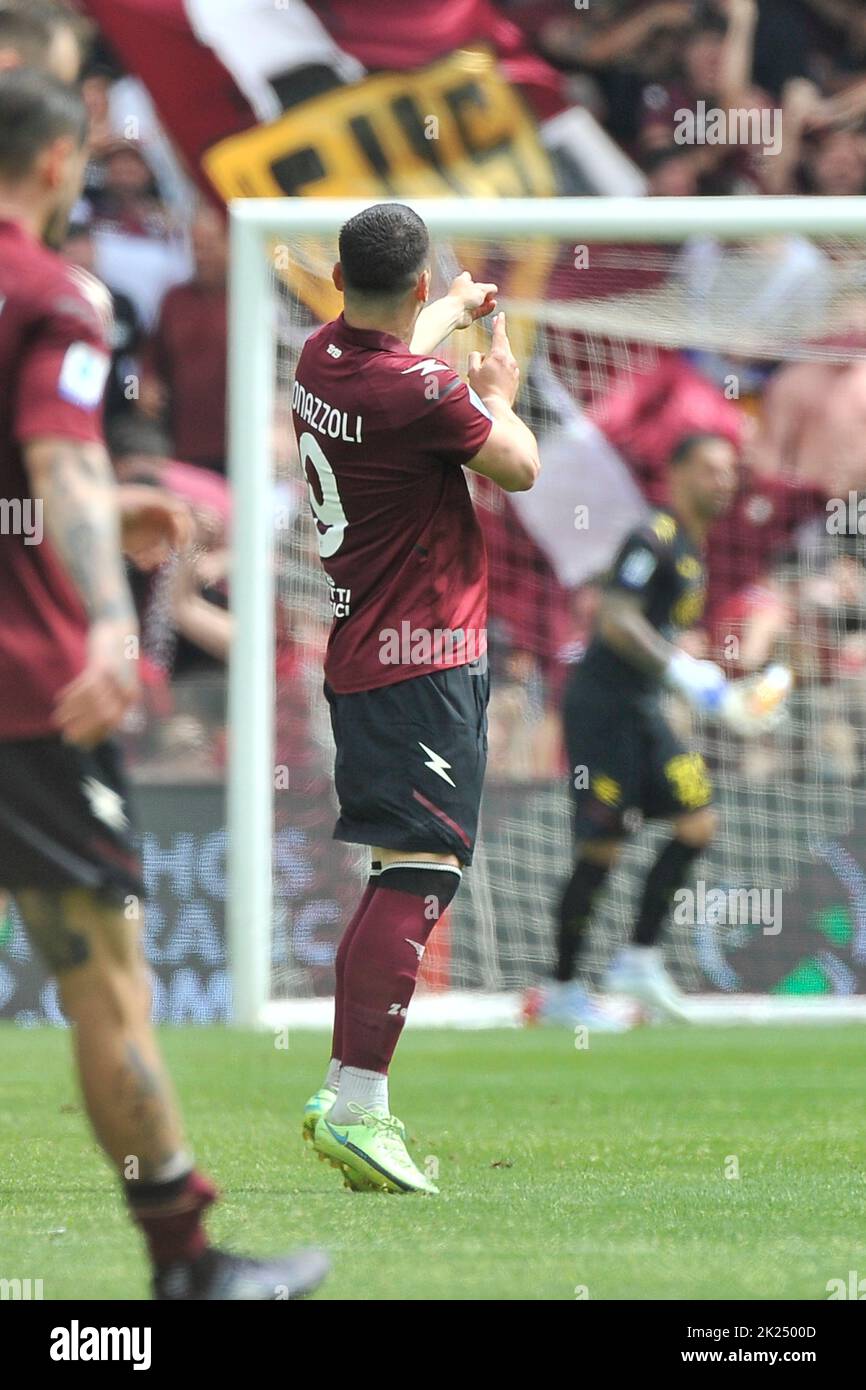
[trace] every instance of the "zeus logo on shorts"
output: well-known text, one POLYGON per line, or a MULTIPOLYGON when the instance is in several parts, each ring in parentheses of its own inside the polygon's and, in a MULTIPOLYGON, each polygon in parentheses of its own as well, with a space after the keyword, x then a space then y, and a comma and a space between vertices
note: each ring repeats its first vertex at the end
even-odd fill
POLYGON ((453 787, 457 785, 448 774, 452 765, 426 745, 419 741, 419 745, 424 752, 428 754, 429 761, 425 762, 424 766, 428 768, 453 787))
POLYGON ((82 790, 89 803, 92 814, 110 828, 119 832, 129 827, 129 821, 124 808, 123 798, 113 789, 104 785, 91 776, 82 781, 82 790))

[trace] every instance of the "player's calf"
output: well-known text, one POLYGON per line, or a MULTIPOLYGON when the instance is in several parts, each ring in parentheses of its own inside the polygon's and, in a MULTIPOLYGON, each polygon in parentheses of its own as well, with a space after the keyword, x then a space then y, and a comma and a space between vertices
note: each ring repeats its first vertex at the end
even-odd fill
POLYGON ((141 950, 139 924, 99 895, 79 888, 58 892, 24 889, 15 894, 27 931, 57 978, 61 1006, 73 1029, 81 1086, 95 1136, 118 1171, 131 1216, 146 1240, 154 1272, 154 1297, 161 1300, 272 1299, 300 1297, 317 1286, 328 1266, 319 1252, 301 1252, 263 1265, 211 1248, 202 1219, 218 1194, 210 1181, 196 1170, 184 1143, 178 1111, 151 1026, 149 974, 141 950))
POLYGON ((382 868, 362 919, 356 924, 344 965, 342 1009, 342 1057, 336 1098, 330 1117, 334 1123, 350 1123, 350 1103, 378 1112, 388 1113, 387 1071, 401 1035, 430 933, 453 899, 462 877, 458 865, 443 857, 388 856, 382 852, 382 868))
POLYGON ((100 1144, 121 1173, 127 1171, 132 1158, 136 1178, 147 1181, 184 1150, 181 1129, 173 1094, 155 1041, 150 1021, 150 978, 141 950, 139 922, 127 919, 123 910, 100 896, 82 888, 62 892, 20 891, 17 898, 27 930, 57 977, 60 1005, 73 1028, 80 1079, 88 1114, 100 1144))
POLYGON ((319 1154, 341 1170, 349 1186, 359 1190, 374 1188, 391 1192, 436 1191, 435 1187, 417 1168, 405 1147, 403 1126, 390 1113, 387 1070, 403 1028, 430 933, 453 899, 462 875, 454 856, 376 850, 377 873, 371 880, 363 911, 353 919, 347 946, 341 949, 338 1029, 341 1058, 331 1060, 337 1087, 333 1102, 315 1122, 314 1145, 319 1154))

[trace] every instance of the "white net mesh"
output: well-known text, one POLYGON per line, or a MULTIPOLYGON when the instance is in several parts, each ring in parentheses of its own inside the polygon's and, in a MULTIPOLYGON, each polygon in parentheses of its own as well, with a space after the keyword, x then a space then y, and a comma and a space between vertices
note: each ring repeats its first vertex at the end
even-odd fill
MULTIPOLYGON (((783 896, 783 931, 702 922, 670 928, 670 956, 684 988, 847 992, 866 987, 866 913, 846 871, 866 801, 861 773, 866 693, 866 551, 862 537, 828 527, 827 495, 847 499, 866 463, 856 424, 857 401, 866 409, 866 256, 860 243, 786 237, 727 247, 705 238, 679 246, 572 246, 544 240, 521 244, 497 234, 435 246, 438 294, 459 268, 498 282, 523 380, 517 408, 540 436, 544 485, 513 499, 479 479, 472 483, 490 559, 490 759, 479 848, 448 920, 435 933, 421 986, 499 990, 527 985, 542 976, 552 957, 554 906, 572 855, 566 768, 559 738, 559 702, 568 667, 588 638, 599 578, 627 529, 664 496, 664 460, 685 433, 723 432, 738 442, 744 464, 740 497, 710 544, 710 596, 700 631, 701 650, 738 677, 775 659, 789 663, 797 676, 789 724, 774 738, 746 743, 673 707, 670 716, 707 757, 717 790, 722 832, 700 868, 707 887, 777 889, 783 896), (836 881, 845 911, 833 910, 827 877, 836 881)), ((277 798, 273 996, 283 998, 331 992, 333 950, 363 883, 366 854, 332 842, 331 739, 321 684, 330 609, 303 482, 291 438, 288 400, 295 361, 307 332, 342 308, 330 282, 336 238, 301 238, 276 247, 273 293, 279 305, 278 410, 274 449, 278 582, 277 747, 289 786, 277 798)), ((638 829, 595 917, 586 967, 594 978, 630 928, 639 881, 663 830, 647 826, 638 829)), ((479 325, 445 343, 439 353, 462 369, 471 350, 485 348, 486 329, 479 325)))

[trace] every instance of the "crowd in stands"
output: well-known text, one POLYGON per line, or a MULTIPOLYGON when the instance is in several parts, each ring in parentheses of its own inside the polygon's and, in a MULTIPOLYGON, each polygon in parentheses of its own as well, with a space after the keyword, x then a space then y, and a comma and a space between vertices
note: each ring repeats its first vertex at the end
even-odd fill
MULTIPOLYGON (((83 87, 91 119, 92 153, 84 192, 62 251, 68 260, 104 280, 115 302, 114 359, 106 406, 108 438, 120 477, 175 492, 189 503, 197 522, 193 557, 138 587, 145 635, 145 677, 150 707, 164 715, 159 749, 140 731, 140 756, 194 768, 223 762, 223 674, 231 637, 227 590, 232 501, 226 475, 227 241, 224 214, 197 191, 165 133, 143 84, 125 72, 98 31, 87 29, 83 87)), ((523 30, 535 52, 562 75, 571 102, 586 109, 639 172, 647 196, 802 194, 843 197, 866 193, 866 4, 859 0, 595 0, 502 0, 495 8, 523 30), (717 144, 701 141, 708 110, 737 108, 770 115, 754 143, 717 144), (686 144, 677 138, 678 112, 696 111, 698 135, 686 144)), ((734 510, 711 539, 709 605, 697 642, 708 656, 727 658, 735 675, 758 668, 781 646, 795 647, 799 612, 820 613, 827 633, 843 611, 841 632, 816 679, 866 676, 866 568, 857 537, 821 552, 808 583, 790 580, 803 545, 821 526, 828 497, 866 489, 866 320, 855 304, 845 323, 845 351, 768 361, 675 349, 657 352, 644 371, 613 375, 601 397, 581 402, 626 464, 651 505, 665 504, 665 461, 680 438, 695 431, 715 430, 734 440, 742 453, 742 485, 734 510), (732 371, 743 388, 732 396, 724 384, 732 371), (723 651, 731 632, 741 638, 732 657, 723 651)), ((580 652, 594 608, 594 584, 568 591, 507 502, 480 498, 491 559, 491 654, 500 681, 492 732, 495 770, 517 779, 553 772, 558 757, 551 719, 566 663, 580 652)), ((3 16, 23 8, 19 0, 0 0, 0 70, 14 59, 3 16)), ((34 19, 73 11, 31 0, 34 19)), ((291 665, 293 614, 282 614, 287 664, 291 665)), ((798 285, 820 277, 820 266, 805 258, 798 285)), ((615 293, 629 287, 622 275, 610 279, 615 293)))

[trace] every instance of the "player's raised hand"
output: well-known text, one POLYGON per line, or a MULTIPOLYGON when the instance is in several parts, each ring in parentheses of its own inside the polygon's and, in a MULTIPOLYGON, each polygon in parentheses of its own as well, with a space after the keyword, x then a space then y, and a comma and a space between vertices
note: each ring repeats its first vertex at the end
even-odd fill
POLYGON ((137 665, 138 635, 134 619, 111 619, 94 621, 89 631, 86 667, 82 673, 59 693, 53 721, 65 740, 83 747, 94 747, 117 730, 138 693, 137 665))
POLYGON ((475 283, 469 271, 464 271, 453 280, 448 292, 448 297, 456 301, 458 311, 457 328, 464 329, 480 318, 485 317, 495 311, 497 302, 495 297, 498 289, 497 284, 487 283, 475 283))
POLYGON ((509 406, 513 405, 519 387, 520 371, 512 352, 506 329, 505 314, 500 313, 493 319, 491 349, 485 356, 475 351, 469 355, 468 372, 469 383, 483 401, 491 394, 504 398, 509 406))
POLYGON ((149 571, 157 568, 166 561, 173 552, 182 552, 189 546, 193 530, 191 514, 187 505, 165 491, 144 485, 121 484, 118 489, 118 501, 122 530, 122 543, 125 554, 139 570, 149 571))

